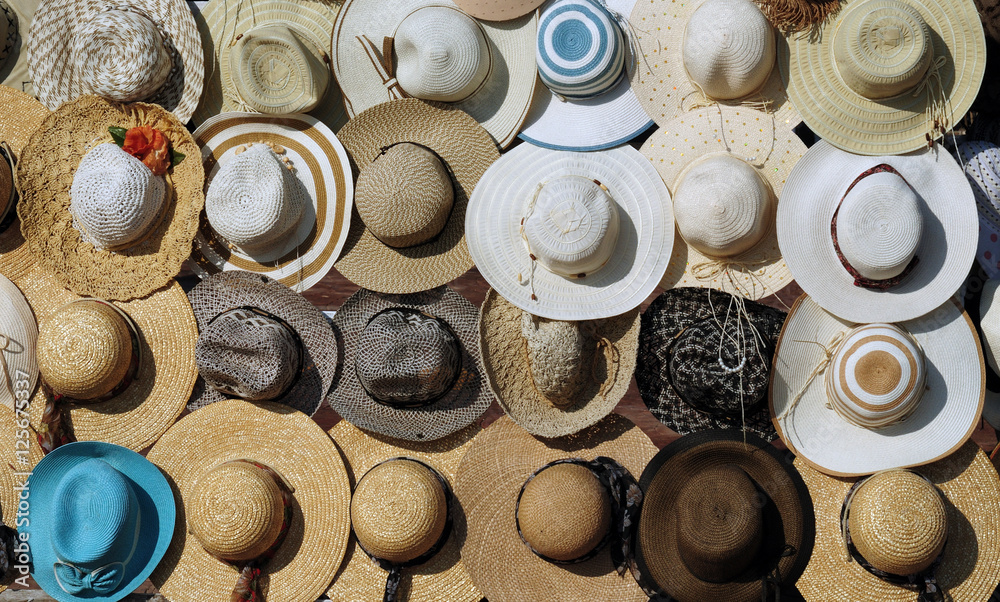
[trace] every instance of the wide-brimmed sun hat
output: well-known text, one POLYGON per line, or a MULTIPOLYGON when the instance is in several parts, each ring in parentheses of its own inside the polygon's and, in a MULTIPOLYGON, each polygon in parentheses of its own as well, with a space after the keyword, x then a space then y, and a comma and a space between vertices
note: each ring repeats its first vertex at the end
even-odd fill
MULTIPOLYGON (((16 533, 18 518, 17 508, 21 501, 20 496, 32 469, 43 457, 43 453, 35 438, 35 434, 28 429, 16 428, 16 422, 19 418, 14 410, 0 405, 0 421, 9 426, 0 430, 0 445, 4 445, 0 463, 0 508, 4 525, 16 533)), ((26 564, 8 562, 8 571, 0 577, 0 591, 4 591, 17 579, 22 579, 30 574, 30 567, 26 564), (21 564, 18 569, 14 564, 21 564)))
POLYGON ((489 21, 508 21, 531 13, 542 4, 545 0, 507 0, 503 1, 489 0, 457 0, 456 4, 465 12, 474 18, 489 21))
POLYGON ((524 143, 506 153, 488 169, 473 193, 466 216, 466 233, 470 251, 482 276, 498 293, 514 305, 542 318, 562 320, 600 319, 619 315, 639 306, 660 282, 673 249, 674 231, 669 192, 654 168, 639 152, 628 146, 586 153, 547 149, 524 143))
POLYGON ((340 142, 328 127, 310 115, 277 116, 247 113, 225 113, 210 118, 199 126, 194 135, 205 171, 206 219, 195 238, 192 267, 202 277, 225 270, 242 270, 263 273, 300 292, 318 283, 332 268, 346 240, 349 228, 354 188, 348 156, 340 142))
POLYGON ((11 409, 25 409, 38 381, 38 368, 35 351, 38 334, 37 323, 26 298, 14 283, 4 276, 0 274, 0 359, 3 363, 3 377, 9 385, 0 389, 0 402, 11 409))
POLYGON ((354 213, 348 238, 336 267, 341 274, 361 287, 380 292, 399 294, 423 291, 450 282, 473 267, 465 236, 465 217, 469 197, 485 171, 500 155, 486 130, 467 114, 457 109, 431 105, 417 99, 402 99, 379 104, 355 116, 338 134, 352 160, 357 177, 354 213))
POLYGON ((552 438, 572 434, 597 422, 609 414, 627 392, 636 364, 640 322, 638 307, 620 316, 597 320, 571 322, 539 318, 512 305, 492 289, 487 294, 480 311, 479 342, 485 371, 491 388, 504 412, 519 425, 535 436, 552 438))
POLYGON ((42 122, 49 112, 43 105, 29 95, 5 86, 0 86, 0 104, 9 110, 0 121, 0 195, 0 274, 14 279, 33 264, 29 250, 20 231, 20 223, 17 217, 16 206, 19 196, 15 182, 16 166, 24 146, 29 142, 29 136, 42 122))
POLYGON ((925 464, 949 455, 970 437, 980 418, 985 388, 985 374, 979 340, 969 318, 953 299, 926 315, 900 323, 855 324, 826 312, 805 294, 792 306, 775 349, 769 396, 774 425, 785 444, 813 468, 841 477, 868 474, 881 470, 925 464))
POLYGON ((855 322, 896 322, 919 317, 938 307, 958 290, 965 278, 976 252, 978 222, 974 195, 960 166, 941 148, 923 150, 905 155, 870 157, 845 152, 824 141, 819 141, 798 161, 787 178, 778 208, 777 227, 779 246, 795 280, 816 303, 838 317, 855 322))
POLYGON ((147 456, 169 476, 178 508, 178 520, 169 549, 150 579, 163 595, 179 602, 221 602, 230 600, 240 576, 259 566, 263 572, 257 597, 272 602, 297 602, 317 599, 329 585, 343 559, 350 532, 350 485, 341 456, 330 437, 309 417, 280 404, 226 399, 184 417, 159 440, 147 456))
POLYGON ((997 294, 1000 289, 1000 279, 990 279, 984 283, 978 295, 971 293, 971 297, 966 304, 967 310, 973 323, 977 328, 986 365, 986 389, 983 408, 983 418, 991 425, 1000 427, 1000 393, 996 390, 996 381, 1000 372, 1000 301, 997 294))
POLYGON ((976 140, 959 143, 958 150, 962 160, 965 174, 974 194, 979 222, 976 259, 989 278, 997 278, 1000 274, 1000 147, 991 142, 976 140))
POLYGON ((352 117, 375 105, 405 97, 448 103, 468 113, 482 124, 502 149, 511 144, 525 119, 535 88, 536 73, 534 48, 537 19, 534 13, 499 23, 478 21, 463 12, 451 0, 401 0, 387 4, 376 0, 347 0, 338 15, 331 39, 331 55, 334 73, 342 89, 348 113, 352 117), (437 57, 428 62, 427 56, 437 57))

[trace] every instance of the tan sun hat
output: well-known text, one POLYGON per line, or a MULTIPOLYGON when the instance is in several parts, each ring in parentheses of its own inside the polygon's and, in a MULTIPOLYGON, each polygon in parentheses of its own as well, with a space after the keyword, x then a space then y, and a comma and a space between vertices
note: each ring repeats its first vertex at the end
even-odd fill
MULTIPOLYGON (((0 431, 0 445, 4 446, 0 461, 0 512, 3 518, 3 524, 13 529, 17 529, 17 522, 24 518, 18 516, 18 506, 22 503, 21 492, 26 486, 33 467, 43 458, 43 454, 35 439, 35 434, 26 428, 22 429, 18 423, 25 416, 16 414, 15 410, 2 406, 0 410, 0 420, 5 426, 0 431)), ((16 578, 24 578, 29 574, 28 565, 22 564, 24 573, 12 565, 0 583, 0 592, 6 590, 16 578)))
POLYGON ((540 6, 545 0, 457 0, 456 4, 465 12, 475 18, 487 21, 508 21, 528 14, 540 6))

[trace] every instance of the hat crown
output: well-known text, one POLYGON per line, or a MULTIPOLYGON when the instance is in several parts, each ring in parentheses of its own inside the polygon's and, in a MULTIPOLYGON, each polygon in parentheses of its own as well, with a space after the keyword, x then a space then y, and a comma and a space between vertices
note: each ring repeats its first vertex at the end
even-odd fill
POLYGON ((560 463, 543 468, 524 486, 518 505, 516 515, 522 538, 538 553, 550 558, 561 561, 575 560, 590 552, 604 540, 611 526, 611 505, 609 493, 590 469, 582 465, 571 463, 560 463))
POLYGON ((397 563, 407 562, 421 556, 433 548, 443 534, 448 518, 448 507, 445 491, 436 475, 426 466, 416 461, 402 458, 391 460, 374 467, 362 477, 355 490, 351 503, 351 519, 354 530, 360 544, 370 555, 397 563))
POLYGON ((74 33, 73 49, 75 60, 74 69, 83 90, 120 102, 131 102, 151 98, 166 82, 173 67, 171 56, 167 49, 167 43, 159 27, 147 17, 130 9, 111 9, 97 13, 74 33))
POLYGON ((588 381, 588 370, 591 366, 594 347, 590 339, 582 330, 579 322, 543 319, 522 310, 521 319, 521 331, 527 346, 528 363, 531 377, 537 391, 553 406, 566 408, 580 400, 579 395, 588 381))
POLYGON ((96 146, 83 157, 73 177, 70 193, 74 227, 81 231, 82 237, 100 249, 113 249, 137 243, 159 224, 166 199, 165 179, 154 175, 147 166, 112 143, 103 143, 96 146))
POLYGON ((689 77, 708 97, 723 100, 741 98, 758 90, 769 77, 776 58, 776 42, 773 28, 759 8, 749 0, 707 0, 694 11, 686 24, 682 49, 683 63, 689 77))
POLYGON ((243 102, 255 111, 271 114, 282 114, 306 112, 316 108, 329 86, 330 70, 317 55, 318 51, 312 43, 296 31, 286 27, 273 25, 255 28, 245 32, 230 51, 228 58, 233 75, 232 79, 243 102))
POLYGON ((625 67, 625 45, 623 33, 614 18, 605 7, 593 0, 558 0, 548 5, 542 13, 539 22, 536 49, 536 62, 541 80, 553 93, 572 98, 587 98, 601 94, 617 84, 625 67))
POLYGON ((394 36, 394 49, 397 60, 396 77, 401 87, 412 97, 443 102, 457 102, 469 97, 481 86, 491 69, 490 46, 478 23, 460 10, 442 6, 428 6, 414 11, 399 23, 394 36))
POLYGON ((402 143, 384 150, 372 163, 361 170, 356 185, 355 206, 367 229, 377 238, 390 247, 410 247, 427 242, 439 234, 448 221, 454 202, 454 188, 446 167, 438 156, 427 148, 411 143, 402 143))

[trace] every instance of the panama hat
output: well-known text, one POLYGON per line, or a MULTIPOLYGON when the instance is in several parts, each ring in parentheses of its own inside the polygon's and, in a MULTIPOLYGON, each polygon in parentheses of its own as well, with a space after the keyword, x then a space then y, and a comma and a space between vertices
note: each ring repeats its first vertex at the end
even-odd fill
POLYGON ((473 584, 460 559, 462 535, 459 531, 461 510, 452 494, 452 513, 442 522, 441 502, 451 495, 460 461, 481 429, 474 425, 432 442, 411 442, 365 432, 342 420, 328 432, 345 458, 349 476, 356 487, 352 510, 358 517, 353 526, 357 536, 349 543, 345 561, 326 596, 335 602, 347 602, 357 600, 381 600, 386 586, 389 570, 372 561, 366 553, 377 549, 396 558, 396 562, 383 559, 383 564, 404 564, 397 599, 418 602, 445 599, 451 602, 477 602, 483 597, 473 584), (438 535, 445 538, 442 543, 427 535, 441 529, 450 520, 450 534, 438 535), (435 476, 442 478, 447 484, 448 495, 438 496, 443 490, 435 476), (398 561, 414 554, 417 561, 398 561), (434 552, 426 561, 419 557, 434 552), (367 543, 359 546, 359 537, 367 543))
POLYGON ((49 112, 42 104, 29 95, 5 86, 0 86, 0 104, 8 109, 0 123, 0 174, 0 205, 4 205, 0 211, 3 215, 0 219, 0 273, 10 278, 15 278, 33 264, 28 248, 20 231, 20 224, 17 218, 16 206, 19 196, 15 180, 17 162, 24 147, 28 142, 30 134, 38 127, 49 112))
POLYGON ((513 305, 543 318, 562 320, 600 319, 619 315, 637 307, 656 287, 664 273, 673 245, 674 228, 668 190, 650 162, 629 146, 593 152, 559 151, 523 144, 507 152, 489 168, 473 192, 466 217, 466 231, 470 252, 484 279, 513 305))
POLYGON ((925 3, 908 0, 862 0, 847 4, 839 14, 824 25, 817 40, 802 35, 783 41, 778 53, 779 68, 789 97, 810 129, 831 144, 846 151, 867 155, 886 155, 904 153, 924 147, 956 125, 974 101, 983 79, 986 60, 985 41, 974 2, 925 3))
POLYGON ((459 0, 455 3, 465 12, 474 18, 489 21, 508 21, 531 13, 545 1, 543 0, 459 0))
POLYGON ((991 142, 972 140, 959 144, 958 151, 962 160, 965 174, 974 194, 979 222, 976 259, 989 278, 1000 277, 1000 147, 991 142))
POLYGON ((38 381, 38 366, 35 355, 38 330, 34 315, 24 295, 13 282, 0 274, 0 355, 2 376, 7 386, 0 387, 0 399, 4 405, 12 410, 16 408, 25 409, 38 381))
POLYGON ((338 134, 353 162, 357 175, 355 206, 357 214, 352 216, 350 233, 336 268, 344 276, 361 287, 385 293, 403 294, 427 290, 451 281, 471 269, 474 265, 465 240, 465 218, 468 199, 484 172, 500 155, 486 130, 467 114, 457 109, 431 105, 417 99, 401 99, 380 104, 356 115, 338 134))
POLYGON ((952 454, 936 462, 907 471, 888 471, 861 481, 833 478, 813 469, 800 457, 793 462, 809 489, 816 517, 816 540, 812 556, 797 584, 800 593, 809 601, 836 599, 887 602, 915 600, 924 595, 927 574, 879 574, 879 567, 894 566, 894 570, 913 570, 905 565, 931 559, 936 594, 950 600, 986 600, 1000 581, 1000 546, 994 534, 1000 529, 1000 481, 990 461, 974 442, 968 442, 952 454), (853 559, 849 560, 844 534, 845 521, 849 526, 853 559), (942 530, 948 539, 941 552, 937 552, 942 530), (854 489, 846 518, 845 505, 854 489))
POLYGON ((534 45, 537 20, 534 13, 501 23, 480 22, 464 13, 451 0, 403 0, 387 3, 371 0, 348 0, 340 11, 332 34, 331 49, 334 73, 342 89, 348 113, 352 117, 375 105, 399 98, 412 97, 448 103, 468 113, 482 124, 502 149, 510 146, 526 117, 535 87, 534 45), (432 62, 424 61, 425 56, 440 57, 432 62))
POLYGON ((690 111, 667 121, 641 147, 642 154, 651 161, 670 191, 678 233, 670 263, 660 287, 701 286, 714 288, 755 300, 773 294, 792 281, 792 277, 779 249, 775 224, 776 207, 784 184, 792 168, 807 149, 785 120, 780 121, 776 115, 741 107, 716 107, 690 111))
POLYGON ((431 290, 407 295, 382 295, 362 288, 345 301, 333 317, 333 325, 340 347, 338 370, 328 397, 329 404, 343 417, 356 426, 375 433, 411 441, 432 441, 459 430, 476 421, 493 401, 482 368, 476 335, 478 312, 476 307, 450 288, 442 286, 431 290))
POLYGON ((109 443, 93 441, 72 443, 49 454, 35 466, 28 480, 31 520, 18 525, 24 541, 30 541, 33 578, 45 592, 60 602, 96 601, 116 602, 140 587, 163 557, 175 526, 176 509, 168 480, 154 464, 134 451, 109 443))
POLYGON ((263 273, 300 292, 318 283, 334 265, 348 234, 354 189, 348 156, 340 142, 328 127, 309 115, 276 116, 245 113, 223 113, 203 122, 194 133, 206 175, 205 184, 207 224, 203 224, 195 239, 192 268, 202 277, 225 270, 242 270, 263 273), (248 204, 247 198, 255 199, 256 203, 248 204))
POLYGON ((779 246, 795 280, 821 307, 845 320, 856 322, 898 322, 918 317, 941 305, 961 287, 975 256, 977 219, 975 198, 960 166, 947 154, 938 149, 926 149, 905 155, 870 157, 845 152, 821 140, 807 151, 788 176, 777 211, 777 231, 779 246))
POLYGON ((27 43, 28 67, 35 91, 42 103, 52 110, 85 94, 95 94, 119 102, 147 101, 174 113, 180 123, 185 123, 191 118, 202 92, 204 76, 202 45, 191 10, 181 0, 137 0, 122 5, 103 0, 41 0, 32 21, 27 43))

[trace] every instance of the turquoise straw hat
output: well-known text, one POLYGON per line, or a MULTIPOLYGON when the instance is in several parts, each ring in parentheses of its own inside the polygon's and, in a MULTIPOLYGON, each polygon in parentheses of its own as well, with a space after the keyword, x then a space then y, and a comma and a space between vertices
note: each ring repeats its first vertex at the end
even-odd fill
POLYGON ((30 545, 34 579, 47 594, 61 602, 117 602, 142 585, 165 554, 173 534, 176 514, 175 502, 168 481, 156 466, 135 452, 123 447, 103 442, 77 442, 61 446, 43 458, 36 466, 28 482, 29 521, 19 529, 30 545))

